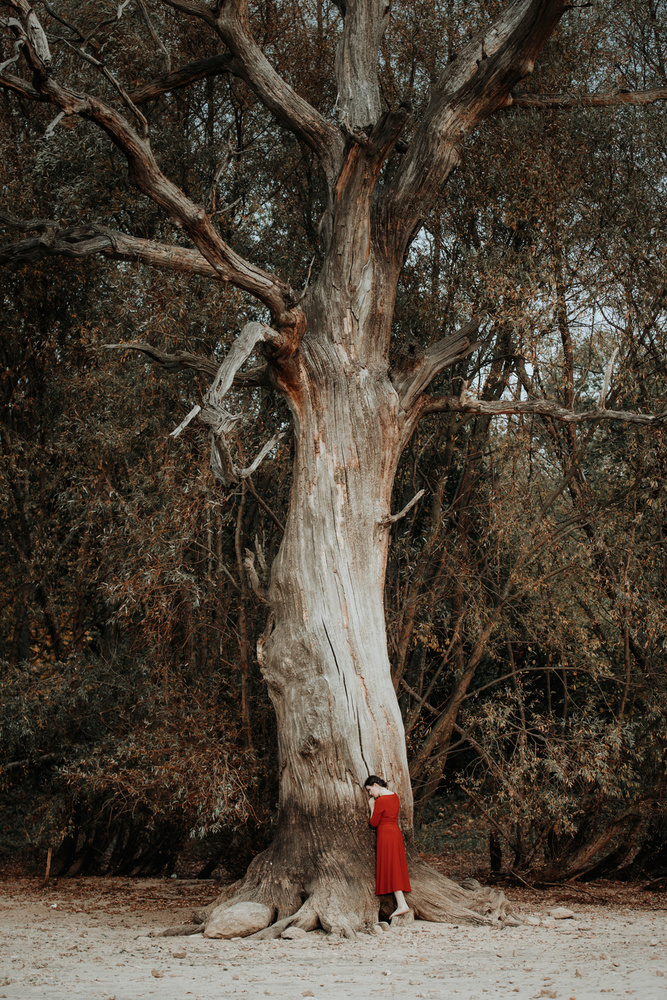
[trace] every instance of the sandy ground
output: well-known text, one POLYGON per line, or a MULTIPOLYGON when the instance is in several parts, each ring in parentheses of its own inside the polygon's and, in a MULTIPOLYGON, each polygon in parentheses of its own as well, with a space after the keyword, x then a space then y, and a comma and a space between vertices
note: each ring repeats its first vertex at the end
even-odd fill
POLYGON ((9 1000, 111 1000, 161 1000, 210 1000, 229 997, 341 1000, 345 998, 448 998, 465 1000, 554 997, 576 1000, 635 995, 643 1000, 667 1000, 667 913, 664 895, 639 906, 613 890, 565 899, 526 894, 518 902, 522 913, 542 918, 547 924, 500 929, 415 923, 374 936, 343 942, 316 931, 297 941, 208 941, 199 936, 183 938, 151 938, 149 932, 186 919, 193 905, 211 900, 216 887, 187 880, 70 879, 41 888, 36 879, 0 880, 0 997, 9 1000), (575 919, 552 921, 546 911, 559 903, 575 910, 575 919))

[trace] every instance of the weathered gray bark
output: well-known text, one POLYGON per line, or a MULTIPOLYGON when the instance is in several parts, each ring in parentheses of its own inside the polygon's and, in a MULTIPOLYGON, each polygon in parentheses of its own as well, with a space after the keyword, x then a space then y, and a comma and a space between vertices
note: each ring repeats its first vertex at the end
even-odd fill
MULTIPOLYGON (((400 798, 413 887, 409 900, 413 913, 426 919, 487 921, 510 918, 503 894, 458 886, 421 862, 413 846, 412 807, 403 725, 391 678, 386 642, 383 595, 389 535, 392 485, 409 418, 386 368, 373 348, 359 358, 353 345, 381 341, 384 313, 369 316, 367 332, 359 332, 351 295, 347 302, 333 301, 317 286, 303 304, 307 331, 297 355, 281 367, 276 382, 289 401, 294 421, 296 450, 290 507, 281 548, 273 566, 268 598, 273 614, 260 649, 260 663, 276 712, 278 725, 280 795, 278 828, 271 848, 253 862, 247 876, 227 897, 228 904, 245 899, 260 900, 273 908, 275 923, 258 937, 277 935, 290 923, 308 930, 317 925, 346 936, 371 927, 378 918, 378 901, 374 894, 374 852, 362 782, 368 773, 384 774, 400 798)), ((387 914, 395 904, 385 900, 387 914)), ((372 301, 372 288, 364 293, 372 301)))

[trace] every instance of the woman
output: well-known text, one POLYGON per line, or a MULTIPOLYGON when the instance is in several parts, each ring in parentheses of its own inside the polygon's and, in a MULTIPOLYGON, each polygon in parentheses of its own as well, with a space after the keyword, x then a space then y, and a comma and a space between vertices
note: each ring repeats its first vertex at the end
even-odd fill
POLYGON ((408 873, 403 837, 398 825, 398 817, 400 806, 398 796, 388 790, 386 782, 380 777, 371 774, 366 780, 364 785, 369 794, 370 825, 377 829, 376 870, 376 895, 394 894, 397 905, 389 919, 407 913, 409 909, 403 893, 411 891, 408 873))

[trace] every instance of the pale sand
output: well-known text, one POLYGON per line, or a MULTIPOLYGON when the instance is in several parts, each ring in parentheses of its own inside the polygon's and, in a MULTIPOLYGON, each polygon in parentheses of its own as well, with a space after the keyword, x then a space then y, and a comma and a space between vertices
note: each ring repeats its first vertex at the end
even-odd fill
MULTIPOLYGON (((63 882, 43 892, 20 890, 15 879, 10 893, 0 881, 0 997, 9 1000, 143 1000, 210 1000, 228 997, 340 1000, 375 997, 473 1000, 551 997, 584 999, 636 996, 642 1000, 667 1000, 667 910, 574 904, 575 918, 538 926, 498 929, 416 923, 375 936, 346 942, 315 932, 295 941, 210 941, 198 936, 183 938, 150 938, 146 934, 187 918, 192 906, 173 909, 180 885, 168 885, 167 902, 151 905, 151 894, 139 911, 135 892, 129 901, 117 884, 110 899, 98 890, 77 898, 63 882)), ((547 905, 531 909, 534 916, 547 918, 547 905)), ((196 887, 205 902, 209 895, 196 887)), ((86 880, 96 886, 106 880, 86 880)))

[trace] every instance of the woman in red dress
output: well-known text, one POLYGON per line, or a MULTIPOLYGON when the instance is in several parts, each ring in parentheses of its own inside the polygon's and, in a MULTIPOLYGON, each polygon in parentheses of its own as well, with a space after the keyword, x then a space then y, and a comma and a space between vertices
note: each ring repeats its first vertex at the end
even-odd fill
POLYGON ((407 913, 409 909, 403 893, 411 891, 404 845, 403 837, 398 825, 400 803, 397 795, 389 791, 384 780, 372 774, 364 783, 370 797, 369 804, 371 826, 377 829, 376 868, 376 895, 394 894, 396 901, 396 908, 389 919, 407 913))

